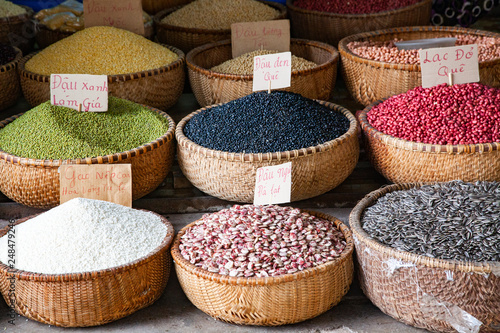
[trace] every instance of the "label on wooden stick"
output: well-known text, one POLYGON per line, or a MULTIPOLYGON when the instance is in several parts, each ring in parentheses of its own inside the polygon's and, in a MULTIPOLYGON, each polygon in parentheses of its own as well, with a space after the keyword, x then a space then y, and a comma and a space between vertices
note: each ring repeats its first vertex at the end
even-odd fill
POLYGON ((274 54, 258 56, 254 56, 253 86, 253 91, 266 90, 276 89, 289 87, 291 84, 291 52, 283 52, 274 54))
POLYGON ((271 20, 269 21, 234 23, 231 26, 231 34, 232 56, 234 58, 246 53, 261 49, 268 50, 274 50, 282 52, 290 51, 290 25, 289 20, 271 20))
POLYGON ((84 9, 85 27, 100 26, 111 26, 127 30, 144 36, 144 28, 142 2, 141 0, 85 0, 83 3, 84 9))
POLYGON ((50 81, 50 100, 51 104, 70 108, 81 111, 102 112, 108 110, 108 80, 107 75, 70 74, 51 74, 50 81))
POLYGON ((288 203, 291 199, 291 183, 292 161, 278 165, 258 168, 256 175, 256 182, 254 196, 254 205, 262 205, 271 204, 288 203))

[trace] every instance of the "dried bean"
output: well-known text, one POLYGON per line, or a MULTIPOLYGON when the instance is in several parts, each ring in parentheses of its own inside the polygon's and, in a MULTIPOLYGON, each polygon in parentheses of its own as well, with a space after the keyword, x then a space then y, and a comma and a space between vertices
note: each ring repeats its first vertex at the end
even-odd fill
POLYGON ((412 5, 421 1, 422 0, 396 0, 392 1, 380 0, 360 1, 346 0, 296 0, 292 3, 297 7, 310 10, 343 14, 364 14, 375 13, 392 10, 412 5))
POLYGON ((12 1, 0 0, 0 18, 10 17, 24 14, 26 13, 26 9, 11 2, 12 1))
POLYGON ((0 66, 4 65, 14 60, 16 56, 16 52, 14 48, 12 46, 5 44, 1 44, 0 42, 0 66))
POLYGON ((189 228, 181 238, 179 247, 182 256, 197 267, 224 275, 243 277, 263 277, 294 273, 338 258, 346 245, 344 235, 335 226, 333 222, 313 216, 296 208, 275 206, 235 205, 229 209, 225 209, 216 213, 206 214, 193 226, 189 228), (298 233, 302 235, 313 235, 318 239, 328 241, 320 246, 313 247, 307 243, 303 246, 296 245, 282 238, 283 234, 292 230, 292 226, 296 225, 298 216, 305 219, 303 230, 298 233), (251 248, 246 248, 242 245, 245 234, 242 230, 262 230, 251 248), (271 231, 271 225, 264 226, 262 222, 268 220, 266 216, 272 216, 271 220, 275 228, 271 231), (233 241, 228 243, 222 240, 234 236, 233 241), (273 244, 282 244, 280 250, 273 248, 273 244), (237 261, 231 260, 230 257, 238 257, 237 261), (279 220, 285 220, 283 224, 276 223, 279 220), (207 249, 215 249, 211 254, 207 249), (193 253, 198 254, 194 259, 193 253))

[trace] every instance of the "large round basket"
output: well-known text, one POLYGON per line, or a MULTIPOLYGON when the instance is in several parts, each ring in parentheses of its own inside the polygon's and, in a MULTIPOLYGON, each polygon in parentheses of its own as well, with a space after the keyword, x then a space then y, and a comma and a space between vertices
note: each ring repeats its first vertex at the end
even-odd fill
MULTIPOLYGON (((468 35, 500 38, 500 34, 496 33, 459 27, 433 26, 420 26, 389 29, 357 34, 342 39, 339 44, 342 65, 341 70, 349 92, 356 101, 366 106, 380 99, 403 93, 418 86, 422 85, 420 64, 398 64, 371 60, 360 57, 349 50, 346 46, 352 41, 389 41, 395 38, 407 40, 446 37, 452 35, 468 35)), ((480 83, 495 87, 500 87, 500 58, 479 62, 480 83)))
MULTIPOLYGON (((162 22, 162 19, 182 7, 175 7, 161 11, 154 16, 155 27, 156 31, 156 36, 159 42, 177 47, 186 53, 199 46, 214 42, 231 38, 231 29, 210 29, 188 28, 170 25, 162 22)), ((286 8, 284 5, 270 1, 259 1, 279 11, 279 15, 274 19, 284 19, 286 16, 286 8)))
POLYGON ((34 12, 30 7, 24 6, 20 6, 26 10, 26 13, 15 16, 3 17, 0 18, 0 43, 9 44, 19 48, 25 54, 32 52, 35 40, 35 30, 34 25, 31 19, 33 18, 34 12))
POLYGON ((373 303, 385 313, 398 320, 410 325, 437 332, 479 332, 473 317, 482 322, 481 332, 497 332, 500 324, 500 262, 480 262, 445 260, 432 258, 394 249, 371 238, 363 229, 361 220, 365 209, 389 192, 422 186, 416 183, 390 185, 370 193, 356 205, 349 217, 355 245, 358 264, 358 276, 363 290, 373 303))
MULTIPOLYGON (((251 94, 253 90, 253 75, 221 74, 209 69, 232 58, 231 40, 212 43, 198 47, 190 51, 186 57, 189 78, 192 90, 199 104, 203 106, 227 102, 251 94)), ((291 86, 283 90, 295 92, 309 99, 329 100, 333 91, 336 78, 339 55, 335 47, 321 42, 291 39, 290 50, 293 55, 315 62, 317 66, 311 69, 295 71, 291 75, 291 86)))
POLYGON ((333 221, 346 238, 346 247, 338 259, 295 273, 272 277, 253 277, 249 278, 225 276, 202 269, 192 264, 182 256, 179 249, 180 239, 189 227, 193 226, 196 221, 183 228, 176 237, 172 246, 172 254, 178 279, 184 292, 192 303, 201 310, 214 318, 235 324, 273 326, 296 323, 318 316, 338 304, 343 296, 348 292, 353 276, 353 264, 352 257, 353 249, 352 236, 349 228, 336 218, 317 212, 308 212, 313 215, 333 221))
MULTIPOLYGON (((60 197, 60 188, 58 168, 62 165, 69 164, 97 164, 120 163, 130 163, 132 171, 132 200, 137 199, 151 192, 159 186, 170 170, 175 153, 174 136, 175 123, 169 115, 159 110, 152 109, 167 119, 169 127, 167 133, 154 141, 130 150, 109 155, 82 159, 60 160, 41 160, 25 158, 12 155, 0 150, 0 191, 12 200, 31 207, 48 208, 59 205, 60 197)), ((20 114, 0 122, 0 129, 20 116, 20 114)))
POLYGON ((0 110, 3 110, 15 104, 17 100, 21 97, 21 89, 19 81, 19 76, 17 70, 17 65, 22 57, 22 53, 20 49, 16 48, 15 47, 16 55, 15 59, 8 63, 0 66, 0 110))
POLYGON ((353 171, 359 156, 359 144, 357 134, 357 122, 355 118, 347 109, 329 102, 318 101, 323 105, 346 116, 350 123, 349 130, 338 138, 316 146, 290 151, 252 154, 248 153, 232 153, 207 149, 193 142, 184 135, 183 129, 187 122, 196 114, 212 107, 210 106, 196 111, 183 118, 176 128, 177 150, 177 159, 183 173, 192 184, 203 192, 218 198, 231 201, 250 203, 254 201, 254 192, 257 169, 264 166, 269 166, 292 162, 292 174, 291 201, 296 201, 314 197, 332 190, 346 179, 353 171))
POLYGON ((336 46, 342 38, 355 34, 363 32, 394 27, 420 25, 425 25, 430 23, 431 13, 432 0, 423 0, 413 5, 393 10, 383 12, 367 14, 342 14, 303 9, 295 6, 293 0, 287 0, 286 4, 288 13, 291 23, 291 32, 293 37, 321 41, 336 46))
MULTIPOLYGON (((168 65, 159 68, 128 74, 108 75, 108 87, 109 95, 129 100, 138 103, 154 107, 162 110, 166 110, 174 105, 180 97, 184 88, 185 76, 185 54, 177 48, 163 45, 179 56, 179 59, 168 65)), ((18 65, 19 69, 21 86, 24 96, 30 105, 34 107, 50 99, 50 75, 43 75, 34 73, 26 70, 24 65, 37 53, 33 53, 21 59, 18 65)))
POLYGON ((428 144, 409 141, 385 134, 372 127, 367 120, 367 114, 372 107, 383 101, 379 101, 365 108, 359 115, 359 120, 365 139, 365 149, 370 160, 375 169, 391 182, 396 183, 423 182, 444 182, 454 180, 462 180, 468 182, 481 180, 488 181, 500 181, 500 142, 462 145, 448 145, 428 144))
POLYGON ((153 15, 157 13, 162 10, 187 4, 193 1, 194 0, 142 0, 142 6, 143 10, 147 12, 149 14, 153 15))
MULTIPOLYGON (((162 295, 170 275, 171 263, 170 246, 174 236, 174 230, 171 224, 163 217, 158 215, 167 228, 167 233, 161 244, 146 256, 124 265, 101 270, 78 273, 58 274, 47 274, 35 273, 16 269, 0 262, 0 286, 3 297, 9 306, 15 306, 15 311, 25 317, 46 324, 65 327, 74 327, 95 326, 105 324, 120 319, 152 304, 162 295)), ((9 232, 9 227, 0 230, 0 238, 9 232)), ((17 221, 16 225, 35 217, 31 216, 17 221)))
MULTIPOLYGON (((53 30, 41 23, 37 22, 36 27, 36 41, 40 50, 54 43, 75 33, 75 32, 57 30, 53 30)), ((151 40, 154 38, 154 26, 152 18, 152 19, 144 24, 144 32, 143 36, 151 40)))

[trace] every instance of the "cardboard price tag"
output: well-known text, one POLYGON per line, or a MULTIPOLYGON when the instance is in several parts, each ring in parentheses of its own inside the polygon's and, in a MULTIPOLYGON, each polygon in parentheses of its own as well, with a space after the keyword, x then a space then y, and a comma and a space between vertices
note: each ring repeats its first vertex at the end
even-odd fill
POLYGON ((276 50, 282 52, 290 51, 290 25, 289 20, 272 20, 268 21, 235 23, 231 24, 231 35, 232 57, 235 58, 245 53, 260 49, 269 50, 276 50))
POLYGON ((85 28, 95 26, 111 26, 131 31, 137 34, 144 35, 144 28, 142 4, 142 0, 83 0, 85 22, 85 28))
POLYGON ((292 162, 266 167, 257 168, 255 191, 254 192, 254 205, 277 204, 290 202, 291 194, 291 180, 292 162))
POLYGON ((51 74, 50 81, 50 100, 52 105, 64 106, 81 111, 87 111, 100 112, 107 111, 108 107, 108 80, 107 75, 70 74, 51 74))
POLYGON ((462 84, 472 82, 477 82, 481 79, 479 78, 478 55, 478 48, 476 44, 462 46, 439 48, 424 49, 419 51, 422 79, 422 87, 427 88, 444 83, 455 84, 462 84))
POLYGON ((131 207, 132 203, 132 177, 131 164, 92 164, 90 165, 63 165, 59 168, 60 178, 60 204, 77 197, 107 201, 131 207))
POLYGON ((253 86, 253 91, 266 90, 276 89, 289 87, 291 84, 291 52, 282 52, 284 53, 279 53, 254 57, 253 86))

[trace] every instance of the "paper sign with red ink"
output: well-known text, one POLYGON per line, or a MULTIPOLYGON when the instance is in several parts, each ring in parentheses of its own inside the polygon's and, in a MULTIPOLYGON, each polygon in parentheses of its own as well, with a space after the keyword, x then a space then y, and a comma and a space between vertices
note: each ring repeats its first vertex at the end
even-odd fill
POLYGON ((231 23, 231 35, 232 57, 235 58, 245 53, 260 49, 267 50, 275 50, 281 52, 285 52, 290 50, 290 25, 289 20, 272 20, 268 21, 231 23))
POLYGON ((254 205, 262 205, 271 204, 288 203, 291 199, 291 180, 292 162, 266 167, 257 168, 254 198, 254 205))
POLYGON ((69 74, 51 74, 50 81, 50 101, 52 105, 68 107, 79 111, 102 112, 107 111, 108 107, 108 75, 69 74))
POLYGON ((478 55, 478 46, 474 44, 460 46, 425 49, 419 51, 422 80, 422 87, 427 88, 444 83, 455 84, 462 84, 472 82, 477 82, 481 79, 479 78, 478 55))
POLYGON ((144 36, 144 25, 142 4, 142 0, 83 0, 85 22, 85 28, 96 26, 110 26, 127 30, 144 36))
POLYGON ((254 56, 253 85, 253 91, 267 90, 283 88, 289 87, 291 84, 291 52, 283 52, 274 54, 258 56, 254 56))

